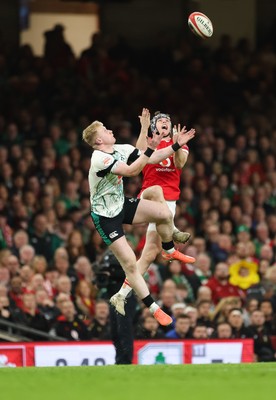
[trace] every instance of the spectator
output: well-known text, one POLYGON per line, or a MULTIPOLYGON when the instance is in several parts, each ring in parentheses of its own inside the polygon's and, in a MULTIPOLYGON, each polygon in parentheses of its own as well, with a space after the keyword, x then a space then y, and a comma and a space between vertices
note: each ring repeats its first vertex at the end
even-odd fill
POLYGON ((19 275, 20 266, 19 259, 14 255, 12 254, 8 256, 7 263, 7 267, 9 270, 11 278, 12 277, 17 275, 18 273, 19 275))
POLYGON ((260 302, 259 309, 264 314, 265 320, 264 326, 269 335, 275 335, 276 333, 276 317, 273 311, 273 309, 272 304, 270 300, 265 300, 265 299, 260 302))
POLYGON ((228 339, 232 338, 232 328, 230 324, 226 322, 219 322, 212 336, 212 338, 219 339, 228 339))
POLYGON ((13 254, 17 257, 19 257, 19 249, 23 246, 28 244, 29 240, 29 239, 28 235, 26 231, 22 229, 18 229, 14 234, 13 239, 13 245, 11 248, 13 254))
POLYGON ((177 301, 181 302, 194 302, 194 294, 192 298, 193 300, 193 301, 191 299, 191 293, 188 286, 183 283, 180 283, 176 285, 176 295, 177 301))
POLYGON ((43 256, 35 255, 32 261, 32 262, 31 266, 35 273, 38 273, 44 275, 46 271, 48 266, 46 258, 43 256))
POLYGON ((228 273, 229 275, 228 264, 220 262, 215 267, 214 276, 210 278, 206 284, 212 291, 212 299, 215 304, 219 304, 218 303, 222 298, 231 296, 235 296, 243 298, 244 296, 242 290, 237 287, 230 284, 228 280, 228 273))
POLYGON ((171 308, 172 312, 173 321, 175 322, 176 319, 178 315, 183 314, 185 310, 186 306, 186 304, 184 303, 174 303, 171 308))
POLYGON ((32 288, 32 284, 31 284, 34 273, 34 272, 30 266, 28 265, 23 265, 20 270, 20 276, 22 280, 22 285, 25 291, 31 290, 32 288))
MULTIPOLYGON (((7 295, 1 295, 1 289, 0 292, 0 319, 4 320, 5 321, 11 321, 12 323, 10 304, 9 299, 7 295)), ((4 328, 6 327, 1 326, 1 330, 8 330, 4 328)))
POLYGON ((75 229, 70 233, 68 237, 66 249, 69 257, 69 261, 72 266, 76 261, 78 257, 86 255, 85 254, 85 249, 81 233, 80 231, 75 229))
POLYGON ((88 258, 84 256, 79 256, 76 261, 74 265, 74 268, 76 272, 78 279, 81 280, 83 279, 87 281, 88 282, 92 282, 94 278, 94 276, 91 264, 88 258))
POLYGON ((211 307, 212 303, 210 301, 206 300, 201 300, 201 301, 197 303, 197 312, 198 310, 197 324, 205 325, 208 329, 209 327, 208 334, 209 336, 211 331, 213 331, 213 324, 210 317, 211 315, 211 307))
POLYGON ((30 287, 33 292, 36 293, 36 291, 40 289, 44 289, 44 278, 42 274, 35 274, 32 276, 31 283, 30 287))
POLYGON ((182 272, 181 264, 178 260, 174 260, 169 264, 168 268, 169 268, 168 274, 169 278, 173 280, 177 285, 182 284, 184 284, 187 289, 187 293, 186 300, 188 302, 193 302, 194 300, 194 296, 192 287, 189 282, 188 280, 182 272))
POLYGON ((203 300, 212 301, 212 293, 211 289, 207 286, 200 286, 197 293, 197 301, 199 302, 203 300))
POLYGON ((69 261, 69 257, 66 249, 62 247, 58 247, 60 248, 57 248, 54 254, 54 266, 57 271, 58 272, 60 277, 62 276, 66 276, 70 279, 72 286, 73 292, 77 283, 78 279, 76 272, 73 266, 70 265, 69 261))
POLYGON ((20 276, 16 276, 11 279, 9 294, 9 297, 11 301, 11 307, 14 308, 22 308, 23 306, 23 295, 25 290, 24 290, 22 282, 22 278, 20 276))
POLYGON ((209 256, 205 253, 199 253, 197 256, 197 258, 195 264, 195 273, 198 277, 201 283, 202 284, 206 284, 211 276, 211 269, 210 271, 211 264, 211 260, 209 256))
POLYGON ((265 317, 263 312, 259 310, 252 311, 251 320, 251 324, 249 327, 252 336, 254 340, 254 352, 258 362, 267 362, 276 361, 276 356, 275 351, 272 346, 271 340, 266 328, 265 327, 265 317))
POLYGON ((19 256, 20 264, 23 265, 28 265, 32 263, 35 254, 35 250, 32 245, 27 244, 20 247, 19 252, 19 256))
POLYGON ((7 216, 5 212, 0 210, 0 250, 9 247, 11 247, 12 243, 12 230, 10 226, 8 225, 7 220, 7 216))
POLYGON ((189 316, 190 320, 190 325, 193 329, 197 322, 198 314, 197 308, 191 306, 187 306, 184 311, 184 314, 188 316, 189 316))
MULTIPOLYGON (((16 323, 21 324, 34 329, 47 333, 49 329, 49 326, 45 317, 41 314, 37 308, 37 305, 34 293, 29 292, 24 294, 22 298, 23 302, 22 305, 22 309, 15 309, 12 313, 12 321, 16 323)), ((34 340, 41 340, 41 336, 37 334, 33 333, 28 333, 27 336, 34 340)), ((25 331, 24 334, 25 336, 25 331)))
POLYGON ((69 277, 65 275, 61 276, 57 279, 57 295, 61 294, 62 293, 66 294, 72 301, 73 296, 72 295, 72 286, 71 281, 69 277))
POLYGON ((242 313, 241 309, 238 308, 234 308, 229 311, 228 317, 228 321, 232 328, 232 336, 235 338, 248 338, 252 336, 248 328, 245 327, 242 313))
POLYGON ((110 340, 111 338, 110 328, 109 321, 109 308, 108 303, 104 300, 99 300, 96 302, 95 309, 95 314, 92 322, 88 328, 89 330, 89 337, 93 340, 110 340))
POLYGON ((50 297, 50 298, 54 298, 57 294, 57 283, 59 275, 58 271, 52 268, 50 269, 48 269, 45 273, 45 279, 44 286, 47 291, 47 292, 50 297))
POLYGON ((243 311, 243 316, 244 322, 246 327, 250 325, 251 317, 252 312, 258 309, 259 309, 259 302, 257 298, 253 297, 249 297, 246 302, 243 311))
POLYGON ((216 306, 214 310, 211 318, 214 323, 217 324, 220 322, 225 322, 228 320, 228 316, 231 309, 236 308, 240 308, 242 305, 241 301, 239 297, 226 297, 222 299, 221 299, 219 303, 216 306))
POLYGON ((9 286, 10 278, 10 273, 8 268, 0 266, 0 284, 7 287, 9 286))
POLYGON ((34 218, 33 225, 33 230, 30 234, 30 243, 34 248, 37 255, 42 255, 46 258, 48 262, 53 260, 54 253, 57 248, 58 248, 61 243, 60 239, 55 235, 49 232, 47 228, 47 221, 46 217, 42 214, 38 213, 34 218))
POLYGON ((192 338, 195 339, 200 339, 200 340, 204 339, 208 339, 208 334, 207 327, 204 325, 196 324, 193 329, 192 338))
POLYGON ((237 241, 245 244, 249 242, 251 237, 250 233, 250 229, 245 225, 239 225, 237 229, 237 241))
POLYGON ((48 292, 43 288, 38 288, 35 293, 35 297, 37 305, 37 307, 40 313, 44 315, 45 319, 47 320, 49 324, 50 329, 52 325, 55 320, 60 314, 58 307, 56 307, 53 301, 49 296, 48 292))
POLYGON ((90 283, 85 280, 80 280, 77 285, 75 291, 75 302, 76 306, 85 317, 88 321, 92 319, 95 313, 95 304, 96 290, 94 286, 90 283))
POLYGON ((145 340, 150 339, 162 339, 164 338, 164 334, 160 328, 159 330, 159 325, 157 321, 154 319, 152 315, 149 315, 143 319, 142 320, 139 327, 137 329, 135 337, 137 339, 145 340))
POLYGON ((192 337, 191 330, 191 325, 189 316, 188 316, 184 314, 181 314, 176 317, 175 325, 175 329, 170 330, 166 333, 165 337, 169 339, 187 339, 192 337))
POLYGON ((162 310, 167 314, 171 316, 172 314, 172 307, 173 305, 176 301, 176 290, 170 291, 172 290, 164 289, 164 286, 163 289, 160 295, 160 299, 159 304, 162 310))
POLYGON ((60 24, 56 24, 52 30, 46 31, 44 33, 45 40, 44 53, 45 58, 54 69, 61 69, 67 66, 68 64, 72 64, 74 57, 73 52, 70 45, 65 41, 63 32, 65 28, 60 24))
POLYGON ((76 310, 75 310, 73 302, 69 300, 65 300, 60 304, 61 315, 57 317, 52 329, 51 329, 50 333, 55 336, 59 336, 64 338, 70 341, 88 340, 88 333, 86 325, 80 320, 76 314, 76 310))

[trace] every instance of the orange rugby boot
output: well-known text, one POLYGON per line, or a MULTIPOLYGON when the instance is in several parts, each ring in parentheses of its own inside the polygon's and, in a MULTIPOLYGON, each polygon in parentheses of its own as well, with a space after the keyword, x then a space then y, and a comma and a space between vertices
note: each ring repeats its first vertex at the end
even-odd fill
POLYGON ((167 253, 166 251, 162 250, 162 254, 161 252, 163 258, 169 261, 178 260, 185 263, 193 263, 196 261, 195 258, 184 254, 177 250, 173 250, 175 251, 171 253, 167 253))
POLYGON ((170 325, 173 321, 171 317, 167 314, 160 308, 158 308, 153 314, 154 318, 158 321, 160 325, 165 326, 170 325))

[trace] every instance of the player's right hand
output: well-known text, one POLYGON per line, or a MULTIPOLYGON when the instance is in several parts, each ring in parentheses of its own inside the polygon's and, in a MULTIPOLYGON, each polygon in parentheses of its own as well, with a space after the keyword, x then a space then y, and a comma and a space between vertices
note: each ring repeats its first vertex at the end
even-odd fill
POLYGON ((148 109, 143 107, 141 115, 139 116, 140 122, 142 129, 146 130, 147 131, 149 129, 150 125, 150 113, 148 109))
POLYGON ((148 137, 148 147, 150 147, 152 149, 156 149, 161 141, 164 135, 164 133, 159 134, 159 132, 155 131, 152 133, 152 137, 148 137))

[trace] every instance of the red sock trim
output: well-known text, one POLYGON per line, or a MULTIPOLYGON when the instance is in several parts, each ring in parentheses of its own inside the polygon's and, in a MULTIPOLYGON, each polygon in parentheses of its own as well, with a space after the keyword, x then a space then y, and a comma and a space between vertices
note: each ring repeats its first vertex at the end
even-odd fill
POLYGON ((126 285, 130 286, 130 284, 126 278, 124 281, 124 285, 125 283, 126 285))

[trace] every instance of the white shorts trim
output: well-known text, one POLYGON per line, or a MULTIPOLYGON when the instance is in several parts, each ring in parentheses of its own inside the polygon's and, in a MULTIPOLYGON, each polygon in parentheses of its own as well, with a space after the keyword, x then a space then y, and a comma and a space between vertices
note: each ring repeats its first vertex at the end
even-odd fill
MULTIPOLYGON (((176 201, 166 201, 167 204, 169 208, 172 213, 173 217, 174 218, 176 210, 176 201)), ((156 224, 154 223, 149 223, 148 227, 147 232, 154 231, 156 231, 156 224)), ((142 196, 141 197, 142 199, 142 196)))

